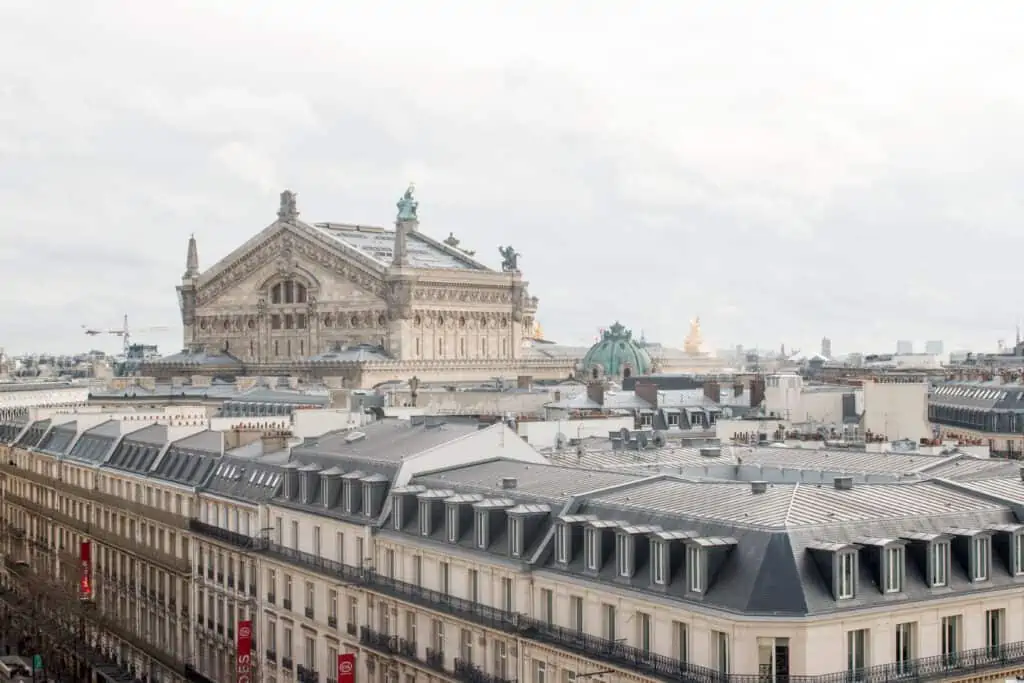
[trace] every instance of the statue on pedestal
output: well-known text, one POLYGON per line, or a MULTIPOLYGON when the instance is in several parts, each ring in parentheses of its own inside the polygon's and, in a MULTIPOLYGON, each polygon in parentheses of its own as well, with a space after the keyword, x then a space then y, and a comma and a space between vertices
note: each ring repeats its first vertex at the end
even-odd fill
POLYGON ((402 197, 396 204, 398 209, 397 222, 418 221, 417 212, 418 206, 418 202, 414 197, 415 186, 411 182, 402 197))
POLYGON ((292 221, 296 220, 299 214, 297 209, 296 194, 288 190, 284 190, 280 195, 280 205, 278 213, 279 220, 286 221, 292 221))
POLYGON ((687 354, 696 355, 701 354, 701 346, 703 342, 701 333, 700 320, 699 316, 690 321, 690 327, 689 332, 684 342, 684 350, 687 354))
POLYGON ((512 246, 498 247, 499 252, 503 259, 501 267, 503 272, 511 273, 515 273, 519 272, 518 263, 518 259, 520 255, 512 246))

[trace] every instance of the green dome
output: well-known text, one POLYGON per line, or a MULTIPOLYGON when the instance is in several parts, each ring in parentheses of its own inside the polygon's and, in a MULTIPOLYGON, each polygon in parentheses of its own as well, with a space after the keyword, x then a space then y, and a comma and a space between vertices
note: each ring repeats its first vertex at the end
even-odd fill
POLYGON ((644 345, 632 338, 632 332, 618 322, 603 332, 601 340, 589 349, 582 362, 581 369, 585 379, 610 378, 621 378, 648 374, 651 368, 652 360, 644 345))

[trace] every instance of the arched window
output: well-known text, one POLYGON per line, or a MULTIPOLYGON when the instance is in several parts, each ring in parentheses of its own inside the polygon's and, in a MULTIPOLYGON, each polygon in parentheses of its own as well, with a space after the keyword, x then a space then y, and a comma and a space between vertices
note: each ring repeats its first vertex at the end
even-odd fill
POLYGON ((631 369, 627 367, 627 368, 624 369, 623 374, 623 378, 627 378, 631 377, 631 369))
POLYGON ((308 297, 307 288, 302 283, 292 280, 287 280, 271 286, 271 304, 283 304, 306 303, 308 297))

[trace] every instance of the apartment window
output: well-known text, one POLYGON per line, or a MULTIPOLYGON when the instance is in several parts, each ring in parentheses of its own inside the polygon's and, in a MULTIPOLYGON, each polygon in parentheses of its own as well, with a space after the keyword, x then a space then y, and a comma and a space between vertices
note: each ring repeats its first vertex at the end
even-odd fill
POLYGON ((519 517, 509 517, 510 550, 512 557, 520 557, 522 553, 523 537, 523 520, 519 517))
POLYGON ((311 637, 306 637, 304 644, 305 645, 304 652, 304 663, 307 669, 316 669, 316 648, 315 639, 311 637))
POLYGON ((298 521, 291 521, 291 533, 292 547, 297 550, 299 547, 299 525, 298 521))
POLYGON ((650 614, 643 612, 637 612, 636 617, 638 633, 637 637, 639 649, 645 654, 650 654, 652 641, 652 623, 650 614))
POLYGON ((358 615, 358 599, 355 597, 349 597, 348 602, 348 615, 347 620, 349 624, 354 626, 359 622, 358 615))
POLYGON ((547 672, 546 663, 541 660, 534 660, 534 674, 533 683, 548 683, 547 678, 547 672))
POLYGON ((430 507, 429 503, 424 501, 419 504, 419 531, 422 536, 428 536, 430 533, 430 507))
POLYGON ((721 674, 728 674, 730 666, 729 661, 729 646, 728 635, 723 632, 713 630, 711 633, 711 663, 714 670, 721 674))
POLYGON ((311 582, 306 582, 305 588, 306 590, 306 605, 307 610, 313 610, 315 607, 315 585, 311 582))
POLYGON ((1024 534, 1018 534, 1013 537, 1014 559, 1013 566, 1015 575, 1019 575, 1024 574, 1024 534))
POLYGON ((616 640, 616 610, 614 605, 608 604, 602 604, 603 624, 603 637, 610 642, 616 640))
POLYGON ((563 523, 557 526, 555 538, 555 548, 556 562, 564 564, 569 563, 569 547, 571 527, 567 524, 563 523))
POLYGON ((456 543, 458 540, 458 515, 459 511, 457 505, 448 505, 446 508, 446 522, 447 540, 451 543, 456 543))
POLYGON ((321 555, 321 529, 319 526, 315 526, 313 530, 313 553, 318 559, 321 555))
POLYGON ((948 585, 948 573, 950 554, 949 544, 944 542, 936 542, 931 545, 931 584, 934 588, 948 585))
POLYGON ((885 549, 885 575, 884 586, 885 592, 891 593, 902 591, 904 563, 904 549, 901 547, 890 547, 885 549))
POLYGON ((587 528, 585 532, 585 544, 586 567, 588 570, 595 571, 599 570, 599 554, 597 530, 592 528, 587 528))
POLYGON ((293 633, 292 628, 285 626, 283 629, 283 644, 282 657, 292 658, 293 654, 292 649, 293 633))
POLYGON ((503 602, 503 610, 510 612, 514 611, 514 601, 513 582, 511 578, 505 577, 501 579, 503 602))
POLYGON ((578 596, 571 596, 569 603, 569 611, 570 627, 579 632, 584 631, 584 605, 583 598, 578 596))
POLYGON ((856 565, 856 556, 854 552, 841 552, 838 557, 839 558, 837 599, 849 599, 854 597, 855 591, 856 565))
POLYGON ((396 578, 396 555, 394 549, 389 548, 385 550, 385 567, 386 575, 391 578, 396 578))
POLYGON ((651 543, 650 547, 651 551, 652 579, 653 583, 657 585, 664 585, 667 583, 666 548, 665 543, 656 541, 651 543))
POLYGON ((468 569, 468 581, 469 585, 468 590, 468 597, 471 602, 479 602, 479 577, 477 569, 468 569))
POLYGON ((985 624, 986 628, 985 637, 985 644, 988 649, 997 652, 1004 642, 1005 614, 1005 609, 992 609, 985 612, 985 624))
POLYGON ((328 595, 328 616, 336 621, 338 614, 338 592, 334 589, 330 589, 328 595))
POLYGON ((913 662, 916 658, 916 623, 911 622, 899 623, 896 628, 895 659, 897 673, 904 675, 908 674, 912 671, 913 662))
POLYGON ((986 537, 982 537, 973 539, 973 558, 972 577, 973 581, 983 581, 987 580, 989 575, 990 553, 990 538, 986 537))
POLYGON ((292 599, 292 580, 290 575, 285 575, 284 600, 290 603, 292 599))
POLYGON ((864 679, 864 671, 867 667, 867 661, 868 629, 859 629, 847 632, 847 670, 851 680, 858 681, 864 679))
POLYGON ((411 611, 406 611, 406 639, 411 643, 416 643, 417 639, 417 616, 415 612, 411 611))
POLYGON ((950 657, 955 655, 960 651, 961 631, 961 622, 962 618, 960 615, 944 616, 941 621, 941 654, 946 657, 950 657))
POLYGON ((413 556, 413 581, 415 585, 420 586, 422 585, 422 556, 413 556))
POLYGON ((688 579, 688 585, 691 592, 701 593, 704 589, 704 575, 702 563, 702 551, 700 547, 695 545, 688 545, 686 552, 687 557, 686 564, 688 579))
POLYGON ((460 634, 460 658, 468 664, 472 664, 473 660, 473 633, 468 629, 461 629, 460 634))
POLYGON ((360 568, 364 567, 368 559, 364 551, 364 538, 357 536, 356 539, 356 558, 359 563, 360 568))
POLYGON ((450 595, 450 565, 446 562, 439 562, 440 586, 440 591, 445 595, 450 595))
POLYGON ((554 623, 554 595, 551 589, 542 588, 540 592, 540 615, 542 621, 550 625, 554 623))
POLYGON ((475 538, 477 547, 481 549, 486 549, 488 545, 487 538, 487 531, 488 513, 484 511, 476 513, 475 538))
POLYGON ((616 534, 616 549, 617 571, 619 577, 627 578, 631 577, 630 554, 630 544, 631 538, 625 534, 616 534))
POLYGON ((501 678, 508 678, 508 651, 506 642, 499 640, 494 643, 494 673, 501 678))
POLYGON ((444 623, 438 619, 434 619, 432 623, 432 635, 433 649, 438 652, 443 653, 445 649, 445 638, 444 623))
POLYGON ((344 546, 345 548, 344 537, 344 532, 336 532, 335 547, 336 562, 339 564, 344 564, 345 557, 344 546))
POLYGON ((689 629, 687 623, 675 621, 673 624, 673 656, 681 663, 687 663, 689 660, 689 629))
POLYGON ((276 594, 276 572, 272 569, 268 569, 266 575, 267 587, 268 601, 274 604, 274 597, 276 594))

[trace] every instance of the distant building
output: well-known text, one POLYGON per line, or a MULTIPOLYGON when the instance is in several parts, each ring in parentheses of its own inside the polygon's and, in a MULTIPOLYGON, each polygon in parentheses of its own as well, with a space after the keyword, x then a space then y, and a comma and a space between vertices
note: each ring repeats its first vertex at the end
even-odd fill
POLYGON ((832 343, 830 338, 824 337, 821 341, 821 351, 820 355, 828 359, 832 359, 832 343))
POLYGON ((900 355, 908 355, 914 353, 914 345, 912 341, 906 340, 897 340, 897 346, 896 353, 900 355))
POLYGON ((944 344, 942 340, 932 340, 926 342, 925 348, 926 354, 941 355, 944 353, 944 344))

